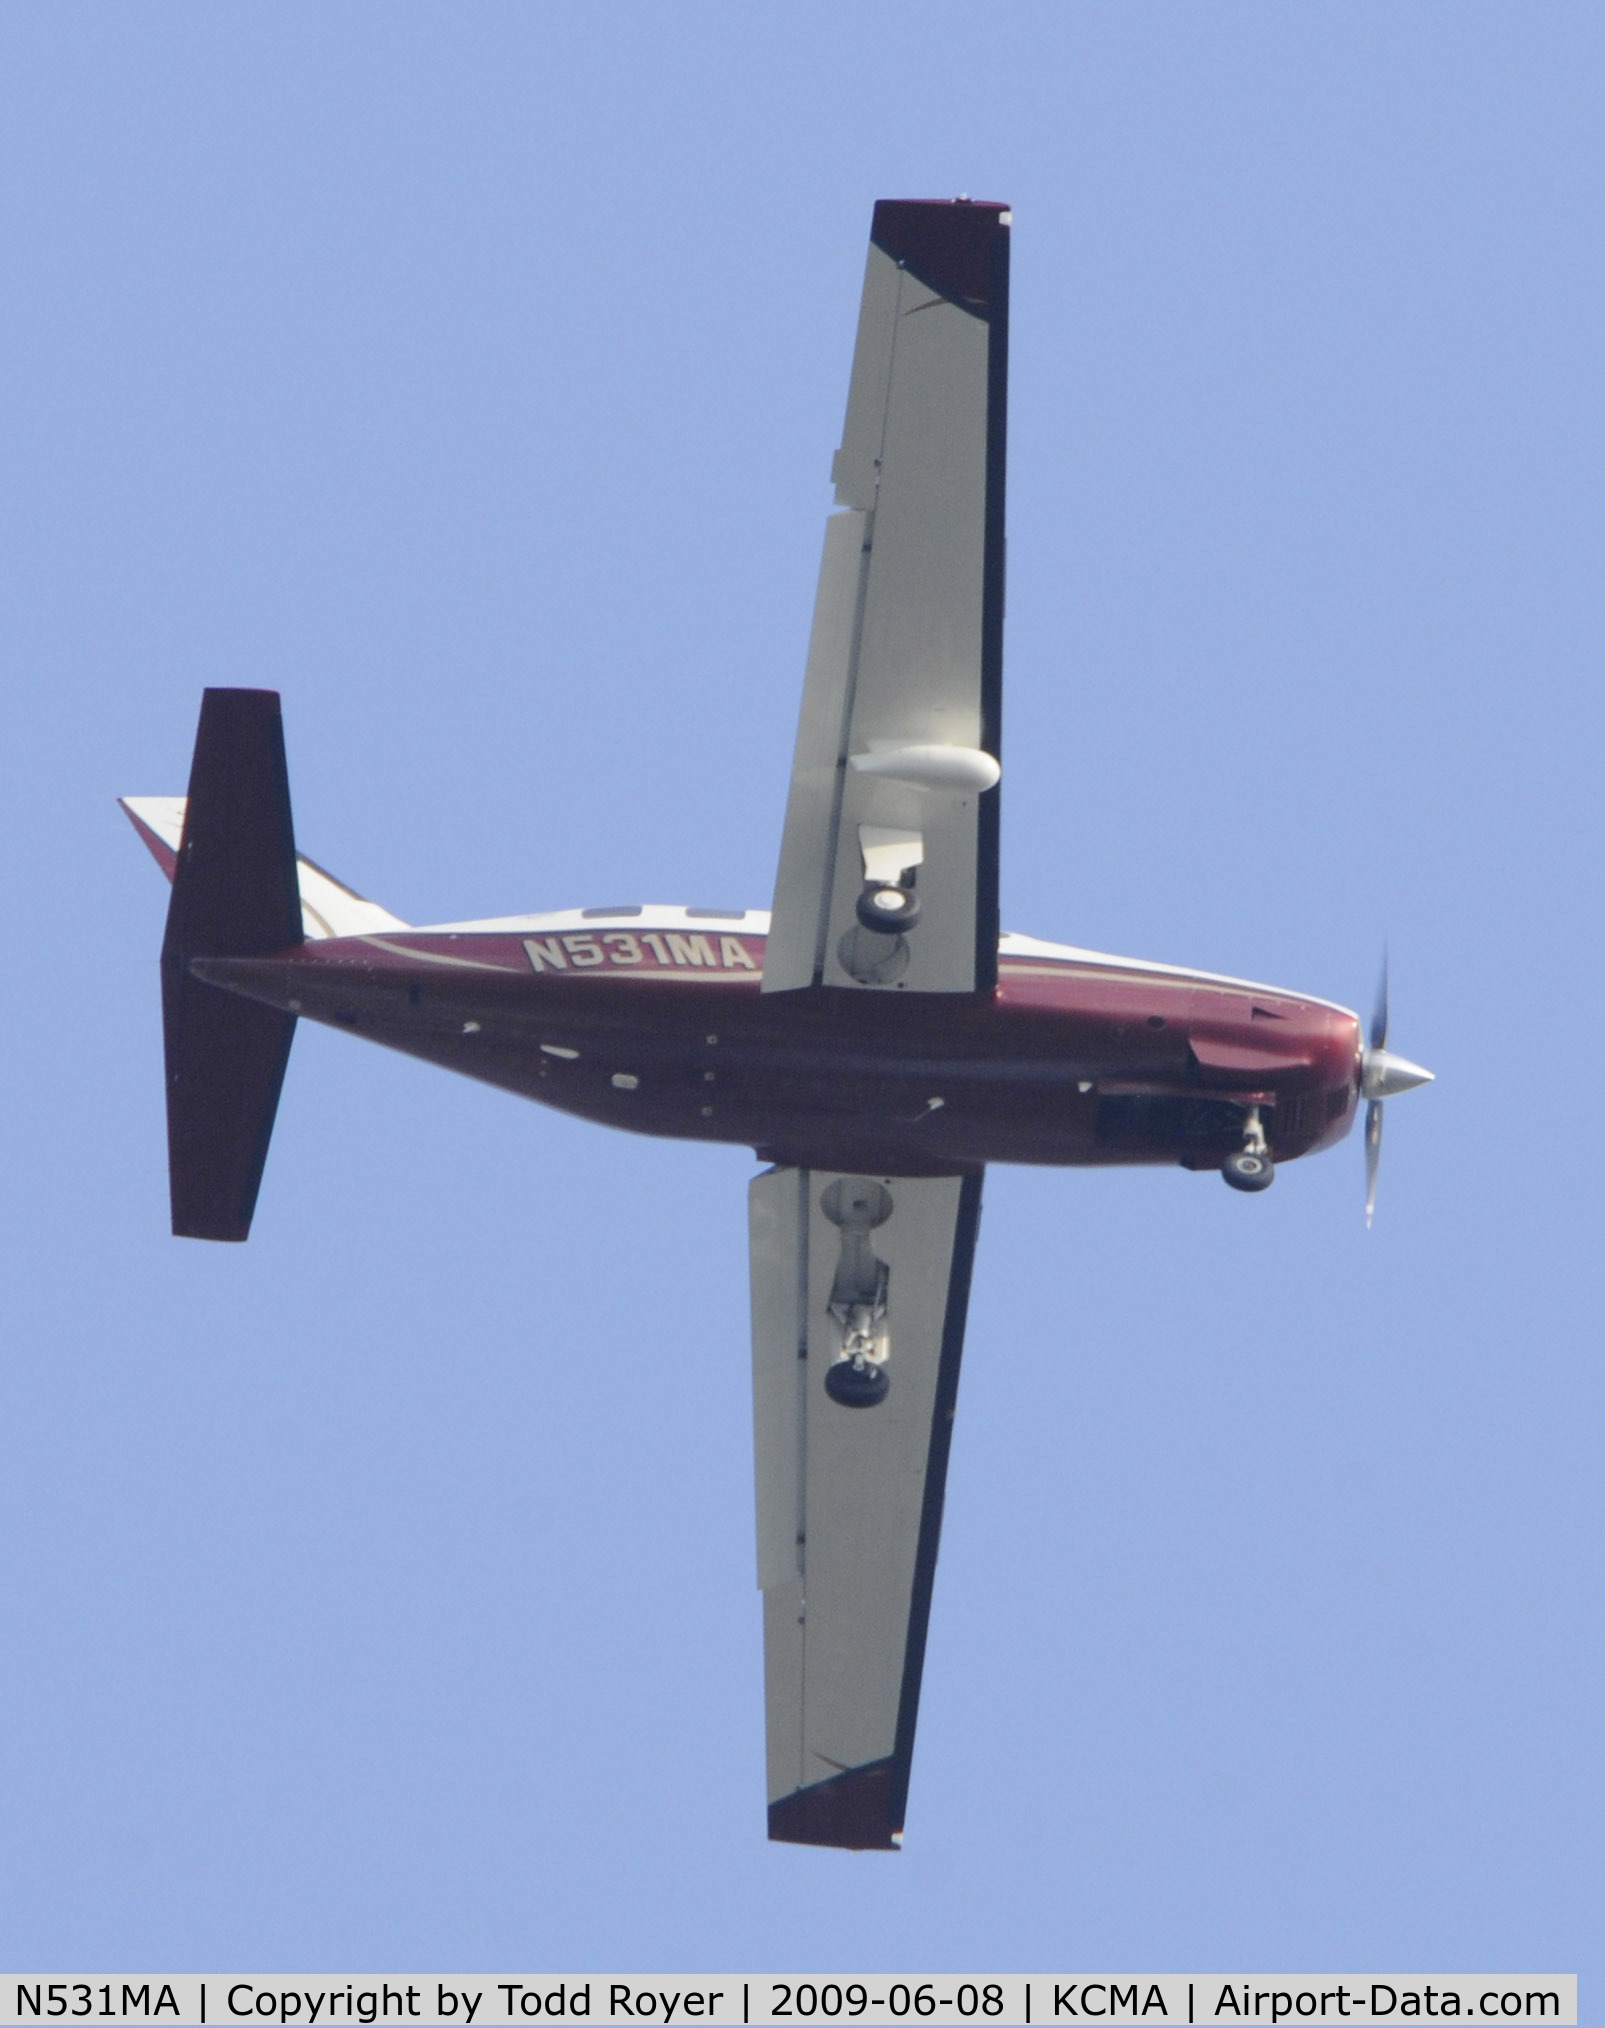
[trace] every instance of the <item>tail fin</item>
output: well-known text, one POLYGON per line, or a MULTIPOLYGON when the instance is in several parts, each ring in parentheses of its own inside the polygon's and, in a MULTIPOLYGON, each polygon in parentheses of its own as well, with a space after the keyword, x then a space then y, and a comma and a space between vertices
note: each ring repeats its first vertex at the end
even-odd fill
POLYGON ((208 689, 204 694, 161 958, 173 1233, 182 1236, 242 1242, 249 1233, 296 1017, 228 993, 193 976, 192 958, 268 955, 302 944, 302 920, 279 697, 274 691, 208 689))

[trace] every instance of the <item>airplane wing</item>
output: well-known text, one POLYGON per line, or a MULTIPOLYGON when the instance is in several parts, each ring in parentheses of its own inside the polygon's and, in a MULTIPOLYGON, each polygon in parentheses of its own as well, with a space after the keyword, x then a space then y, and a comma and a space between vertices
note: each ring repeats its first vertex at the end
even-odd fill
POLYGON ((839 512, 828 519, 763 983, 768 992, 817 986, 962 993, 990 990, 996 982, 998 793, 1002 670, 1003 532, 1009 213, 1003 206, 965 201, 876 203, 843 438, 833 470, 839 512))
POLYGON ((776 1840, 862 1849, 895 1847, 901 1840, 981 1191, 981 1177, 874 1178, 772 1168, 750 1185, 750 1215, 759 1580, 764 1596, 769 1836, 776 1840))

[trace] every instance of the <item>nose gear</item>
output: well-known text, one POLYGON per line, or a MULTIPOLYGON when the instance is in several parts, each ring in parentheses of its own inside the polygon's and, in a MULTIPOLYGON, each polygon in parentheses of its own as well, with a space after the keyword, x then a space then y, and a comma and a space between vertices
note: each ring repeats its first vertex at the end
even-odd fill
POLYGON ((1243 1192, 1256 1192, 1268 1189, 1274 1180, 1274 1164, 1267 1144, 1258 1105, 1248 1107, 1244 1128, 1244 1146, 1226 1158, 1222 1165, 1222 1175, 1228 1185, 1243 1192))

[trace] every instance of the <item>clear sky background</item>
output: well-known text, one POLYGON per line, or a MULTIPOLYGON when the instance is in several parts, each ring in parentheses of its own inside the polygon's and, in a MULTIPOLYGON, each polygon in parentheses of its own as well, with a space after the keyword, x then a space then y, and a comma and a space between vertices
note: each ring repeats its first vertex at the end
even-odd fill
POLYGON ((956 1969, 1569 1970, 1605 1977, 1599 1140, 1605 12, 1564 2, 1011 5, 85 4, 15 0, 0 13, 5 884, 0 1475, 0 1960, 39 1969, 435 1970, 956 1969), (744 1199, 750 1156, 616 1136, 303 1024, 248 1247, 168 1237, 156 962, 167 891, 112 799, 182 791, 204 684, 281 688, 303 848, 412 922, 629 899, 767 906, 872 200, 963 191, 1015 206, 1003 896, 1011 929, 1244 975, 1366 1007, 1391 939, 1395 1044, 1439 1079, 1391 1107, 1377 1224, 1366 1234, 1358 1139, 1248 1199, 1186 1172, 993 1172, 976 1279, 904 1854, 856 1856, 766 1845, 751 1484, 744 1199))

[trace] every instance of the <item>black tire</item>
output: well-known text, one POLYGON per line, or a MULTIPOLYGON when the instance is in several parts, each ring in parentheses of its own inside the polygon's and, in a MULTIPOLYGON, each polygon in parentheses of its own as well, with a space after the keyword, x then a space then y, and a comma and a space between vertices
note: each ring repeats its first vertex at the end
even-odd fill
POLYGON ((825 1390, 832 1400, 845 1407, 862 1408, 877 1405, 886 1398, 889 1388, 889 1377, 884 1366, 859 1358, 839 1360, 827 1369, 824 1382, 825 1390))
POLYGON ((879 934, 895 936, 912 928, 918 923, 920 913, 917 898, 911 889, 890 883, 871 883, 862 889, 856 904, 857 919, 863 927, 879 934))
POLYGON ((1222 1166, 1222 1173, 1227 1185, 1244 1192, 1258 1192, 1269 1188, 1274 1180, 1274 1165, 1268 1151, 1264 1152, 1244 1149, 1238 1151, 1227 1157, 1222 1166))

